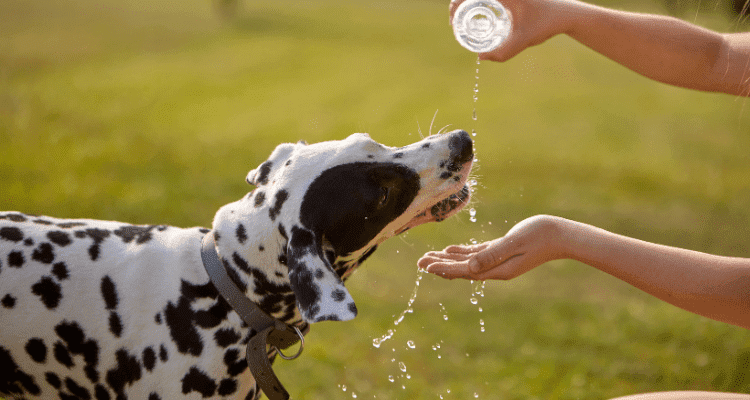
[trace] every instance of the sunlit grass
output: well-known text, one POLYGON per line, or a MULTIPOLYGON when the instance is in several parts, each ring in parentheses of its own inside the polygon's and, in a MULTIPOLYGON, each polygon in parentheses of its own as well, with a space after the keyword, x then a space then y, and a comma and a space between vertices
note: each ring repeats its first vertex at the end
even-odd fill
MULTIPOLYGON (((188 226, 209 226, 217 208, 246 194, 245 173, 262 162, 278 143, 303 139, 311 142, 338 139, 362 130, 384 144, 398 146, 417 141, 437 112, 433 132, 444 125, 476 131, 478 190, 473 202, 479 222, 471 223, 467 212, 442 223, 420 227, 387 243, 348 282, 361 314, 351 323, 320 323, 309 335, 304 356, 293 362, 277 362, 276 371, 296 399, 367 398, 491 398, 498 399, 564 398, 598 399, 648 391, 689 389, 750 392, 748 331, 677 310, 583 264, 556 261, 509 282, 488 282, 478 305, 471 304, 472 284, 424 276, 412 314, 396 327, 392 321, 405 309, 417 276, 415 261, 423 252, 451 244, 498 237, 522 218, 541 213, 560 215, 646 240, 718 254, 746 256, 750 253, 750 107, 745 99, 681 90, 645 80, 565 37, 556 38, 505 63, 479 65, 479 101, 472 103, 476 58, 455 43, 447 23, 446 4, 437 1, 393 2, 245 2, 235 21, 220 23, 208 1, 6 0, 0 6, 0 92, 0 209, 65 217, 81 217, 188 226), (376 349, 370 343, 395 328, 394 337, 376 349), (475 105, 479 121, 470 120, 475 105)), ((736 28, 731 20, 701 12, 698 22, 716 29, 736 28)), ((659 12, 657 7, 642 3, 616 4, 623 8, 659 12)))

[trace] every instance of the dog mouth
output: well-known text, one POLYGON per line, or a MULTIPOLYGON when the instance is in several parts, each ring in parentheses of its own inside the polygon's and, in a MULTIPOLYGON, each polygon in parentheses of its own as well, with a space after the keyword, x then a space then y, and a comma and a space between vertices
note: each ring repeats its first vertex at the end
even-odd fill
MULTIPOLYGON (((470 199, 472 191, 470 185, 466 183, 468 173, 463 176, 459 184, 461 185, 459 190, 440 200, 428 203, 430 205, 421 211, 404 226, 398 230, 396 234, 402 233, 416 226, 431 222, 440 222, 460 212, 468 203, 470 199)), ((471 170, 472 163, 469 162, 460 169, 471 170)))

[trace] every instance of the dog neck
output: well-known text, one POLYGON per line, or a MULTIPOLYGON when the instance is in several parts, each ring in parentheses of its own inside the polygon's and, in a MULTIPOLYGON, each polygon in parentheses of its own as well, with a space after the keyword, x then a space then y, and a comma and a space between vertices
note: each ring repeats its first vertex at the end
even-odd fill
POLYGON ((280 223, 269 220, 267 207, 255 207, 254 191, 240 200, 226 205, 217 212, 213 225, 218 253, 231 279, 249 299, 257 304, 268 314, 286 323, 293 323, 302 319, 295 307, 295 297, 289 284, 288 271, 286 264, 286 247, 288 240, 287 228, 280 223))

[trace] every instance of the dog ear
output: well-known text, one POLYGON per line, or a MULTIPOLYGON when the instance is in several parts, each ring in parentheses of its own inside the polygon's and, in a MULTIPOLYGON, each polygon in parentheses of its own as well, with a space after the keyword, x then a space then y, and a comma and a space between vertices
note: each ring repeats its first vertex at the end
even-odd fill
POLYGON ((353 319, 358 313, 353 299, 341 280, 324 255, 322 248, 311 231, 295 226, 292 230, 287 250, 287 264, 289 268, 289 280, 297 301, 297 305, 305 321, 311 323, 329 320, 342 321, 353 319))

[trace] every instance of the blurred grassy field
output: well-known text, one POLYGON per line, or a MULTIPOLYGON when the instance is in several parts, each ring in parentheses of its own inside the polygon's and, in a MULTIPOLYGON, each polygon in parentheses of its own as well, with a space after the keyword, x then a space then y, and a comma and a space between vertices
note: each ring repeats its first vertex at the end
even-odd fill
MULTIPOLYGON (((471 120, 476 57, 456 44, 447 22, 447 1, 245 1, 234 20, 222 22, 208 0, 3 0, 0 4, 0 209, 65 217, 83 217, 186 226, 209 226, 216 209, 249 191, 243 177, 283 141, 339 139, 362 130, 386 145, 399 146, 419 140, 438 109, 433 132, 444 125, 476 131, 478 190, 473 204, 479 221, 471 223, 467 212, 442 223, 423 226, 385 244, 347 284, 358 303, 360 317, 348 323, 321 323, 310 333, 304 357, 292 362, 278 362, 276 370, 295 399, 467 399, 600 399, 647 391, 704 390, 750 392, 750 332, 693 315, 652 298, 604 274, 575 262, 552 262, 510 282, 488 282, 477 306, 471 303, 472 284, 424 276, 412 312, 396 327, 394 321, 407 305, 417 278, 416 259, 425 252, 451 244, 496 238, 523 218, 540 213, 559 215, 646 240, 722 255, 750 257, 750 105, 746 99, 683 90, 648 81, 562 36, 504 63, 479 65, 478 121, 471 120), (394 336, 377 349, 371 344, 392 328, 394 336)), ((725 32, 748 29, 706 3, 707 9, 686 11, 685 19, 725 32)), ((634 11, 665 12, 656 4, 636 2, 606 4, 634 11)))

